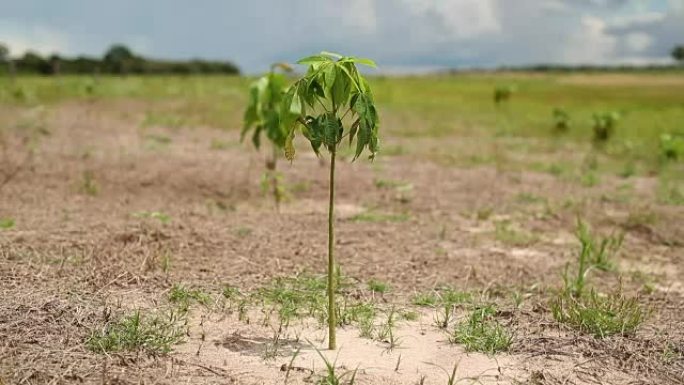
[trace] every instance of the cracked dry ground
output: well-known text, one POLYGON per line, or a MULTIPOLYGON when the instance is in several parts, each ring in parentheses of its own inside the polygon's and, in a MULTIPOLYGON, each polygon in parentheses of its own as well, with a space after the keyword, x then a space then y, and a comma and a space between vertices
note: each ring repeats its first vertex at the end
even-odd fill
MULTIPOLYGON (((302 369, 287 374, 279 369, 291 359, 286 353, 266 361, 257 352, 273 333, 268 327, 240 322, 231 311, 199 306, 191 307, 185 339, 169 355, 151 356, 142 352, 93 353, 84 341, 113 317, 134 309, 153 309, 167 305, 168 290, 177 282, 217 295, 226 283, 247 291, 277 277, 303 272, 323 273, 326 244, 327 167, 302 147, 294 164, 279 164, 291 194, 278 215, 259 186, 264 157, 238 141, 238 133, 200 127, 186 128, 140 127, 146 106, 135 101, 68 103, 48 108, 45 123, 49 133, 43 136, 33 156, 0 191, 0 217, 13 218, 17 225, 0 233, 0 384, 80 383, 135 384, 238 384, 305 383, 315 381, 308 368, 323 369, 311 347, 300 357, 302 369), (163 213, 169 220, 159 220, 148 213, 163 213)), ((508 170, 486 165, 468 168, 449 167, 418 156, 380 156, 376 162, 339 162, 337 255, 345 275, 366 283, 371 278, 390 283, 393 291, 381 299, 387 303, 409 303, 413 293, 442 284, 485 293, 498 304, 500 321, 515 332, 510 352, 491 357, 466 353, 433 327, 431 312, 401 326, 402 345, 391 353, 376 343, 358 338, 356 330, 341 328, 340 366, 359 369, 357 384, 417 384, 424 375, 426 384, 446 384, 447 372, 458 361, 458 379, 488 383, 576 384, 593 383, 684 383, 684 225, 684 207, 660 205, 654 197, 656 178, 637 177, 627 180, 606 176, 601 184, 590 188, 549 174, 508 170), (592 272, 592 285, 611 290, 621 285, 653 312, 635 335, 597 339, 565 328, 553 320, 547 303, 560 284, 564 265, 575 260, 579 245, 573 236, 577 213, 601 233, 621 228, 626 234, 616 273, 592 272), (526 237, 510 239, 496 236, 499 223, 507 223, 526 237), (523 292, 526 300, 517 308, 511 299, 513 292, 523 292), (630 186, 628 199, 613 199, 627 182, 630 186), (355 221, 361 212, 378 216, 381 220, 355 221), (634 221, 645 213, 655 220, 634 221)), ((407 141, 389 136, 385 142, 407 146, 459 145, 459 137, 407 141)), ((10 122, 28 112, 18 108, 4 108, 10 122)), ((23 159, 19 147, 8 147, 5 159, 23 159)), ((302 326, 314 343, 324 330, 302 326)))

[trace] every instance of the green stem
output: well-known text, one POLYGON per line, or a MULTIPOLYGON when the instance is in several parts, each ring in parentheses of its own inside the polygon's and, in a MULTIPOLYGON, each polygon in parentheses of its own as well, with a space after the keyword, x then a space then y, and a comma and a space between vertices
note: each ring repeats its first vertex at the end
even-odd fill
POLYGON ((329 350, 336 350, 336 332, 335 291, 335 276, 334 272, 335 268, 334 251, 334 193, 335 169, 336 147, 331 152, 329 187, 329 201, 328 224, 328 285, 327 289, 328 293, 328 316, 329 338, 329 350))

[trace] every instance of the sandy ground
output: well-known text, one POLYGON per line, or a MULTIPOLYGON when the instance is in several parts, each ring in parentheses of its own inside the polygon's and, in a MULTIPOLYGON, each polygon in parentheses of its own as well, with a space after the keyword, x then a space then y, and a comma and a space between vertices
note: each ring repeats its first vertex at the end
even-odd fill
MULTIPOLYGON (((3 112, 3 125, 12 126, 22 119, 32 119, 45 128, 33 156, 25 163, 21 145, 4 148, 3 176, 19 170, 0 190, 0 218, 13 218, 15 226, 0 232, 0 384, 80 383, 137 384, 261 384, 284 383, 291 353, 301 347, 286 382, 292 384, 313 382, 324 366, 314 347, 323 347, 324 329, 306 323, 292 328, 282 337, 288 341, 299 335, 299 342, 288 342, 277 357, 266 361, 261 354, 273 333, 272 328, 238 321, 234 313, 192 307, 187 338, 168 355, 155 357, 137 353, 96 354, 86 349, 83 341, 116 313, 165 305, 169 288, 175 283, 201 287, 216 294, 226 282, 248 291, 274 278, 304 271, 322 273, 326 241, 327 168, 302 146, 294 164, 279 164, 291 194, 278 215, 259 186, 264 156, 237 141, 237 133, 201 127, 166 128, 140 126, 147 106, 139 102, 65 104, 47 109, 37 119, 32 111, 12 109, 3 112), (167 223, 149 217, 154 211, 169 216, 167 223), (159 268, 165 259, 169 269, 159 268)), ((489 293, 498 302, 506 324, 514 329, 516 337, 510 353, 493 356, 464 352, 433 325, 431 312, 398 327, 403 344, 391 351, 381 343, 359 338, 357 329, 341 328, 338 364, 342 371, 358 368, 357 384, 421 384, 444 384, 455 364, 460 382, 554 384, 579 383, 683 383, 684 373, 684 260, 684 207, 659 204, 655 196, 656 178, 631 178, 630 200, 611 199, 626 181, 608 176, 595 188, 536 172, 505 172, 489 166, 456 168, 413 157, 381 157, 374 164, 341 162, 338 172, 337 253, 345 274, 363 282, 375 277, 392 285, 388 303, 406 303, 413 293, 443 284, 489 293), (654 311, 636 335, 597 340, 558 326, 548 311, 548 297, 560 285, 562 268, 575 257, 578 248, 573 233, 578 212, 599 231, 624 230, 627 236, 618 262, 624 288, 631 293, 642 293, 645 283, 653 289, 639 300, 654 311), (496 224, 505 220, 526 237, 510 240, 496 236, 496 224), (354 221, 359 213, 400 216, 402 220, 354 221), (520 308, 512 307, 511 292, 522 291, 527 298, 520 308), (659 356, 674 350, 674 358, 665 363, 659 356), (640 221, 633 219, 643 212, 656 219, 640 221), (378 181, 393 181, 404 187, 386 186, 378 181)), ((616 288, 621 280, 614 273, 596 273, 597 287, 616 288)), ((440 138, 439 143, 457 142, 459 138, 440 138)), ((22 142, 11 134, 5 140, 22 142)), ((333 361, 336 354, 324 352, 333 361)))

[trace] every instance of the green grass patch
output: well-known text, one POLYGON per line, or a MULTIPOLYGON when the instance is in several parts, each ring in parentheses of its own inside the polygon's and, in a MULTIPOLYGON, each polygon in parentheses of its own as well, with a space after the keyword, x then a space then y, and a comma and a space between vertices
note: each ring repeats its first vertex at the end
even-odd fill
POLYGON ((507 351, 510 347, 513 341, 513 334, 509 331, 495 319, 496 309, 491 305, 474 308, 466 319, 457 324, 450 338, 450 342, 463 344, 467 350, 492 354, 499 352, 507 351))
POLYGON ((173 312, 163 315, 143 315, 139 310, 130 315, 123 316, 119 320, 109 323, 101 330, 94 331, 86 340, 86 346, 92 351, 99 353, 104 353, 128 351, 140 351, 156 355, 169 353, 174 345, 182 341, 185 334, 183 326, 183 319, 173 312))
POLYGON ((648 315, 648 311, 644 310, 636 298, 626 298, 621 291, 609 294, 601 294, 593 290, 586 294, 574 297, 567 292, 560 293, 557 298, 552 301, 551 306, 552 314, 558 322, 569 325, 573 328, 590 334, 597 338, 602 338, 614 335, 632 335, 648 315))

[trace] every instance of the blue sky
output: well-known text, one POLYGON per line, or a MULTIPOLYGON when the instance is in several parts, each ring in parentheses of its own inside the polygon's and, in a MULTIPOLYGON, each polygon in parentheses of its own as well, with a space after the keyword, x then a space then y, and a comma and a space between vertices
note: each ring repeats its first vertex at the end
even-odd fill
POLYGON ((248 74, 264 70, 273 61, 292 61, 300 56, 325 49, 372 58, 387 72, 417 72, 446 67, 487 67, 536 63, 592 64, 649 63, 667 63, 669 52, 675 44, 684 44, 684 0, 253 0, 245 1, 213 0, 108 0, 0 0, 0 41, 7 43, 15 55, 30 48, 44 54, 48 53, 100 55, 113 42, 125 43, 141 54, 161 58, 188 58, 195 57, 233 60, 248 74))

